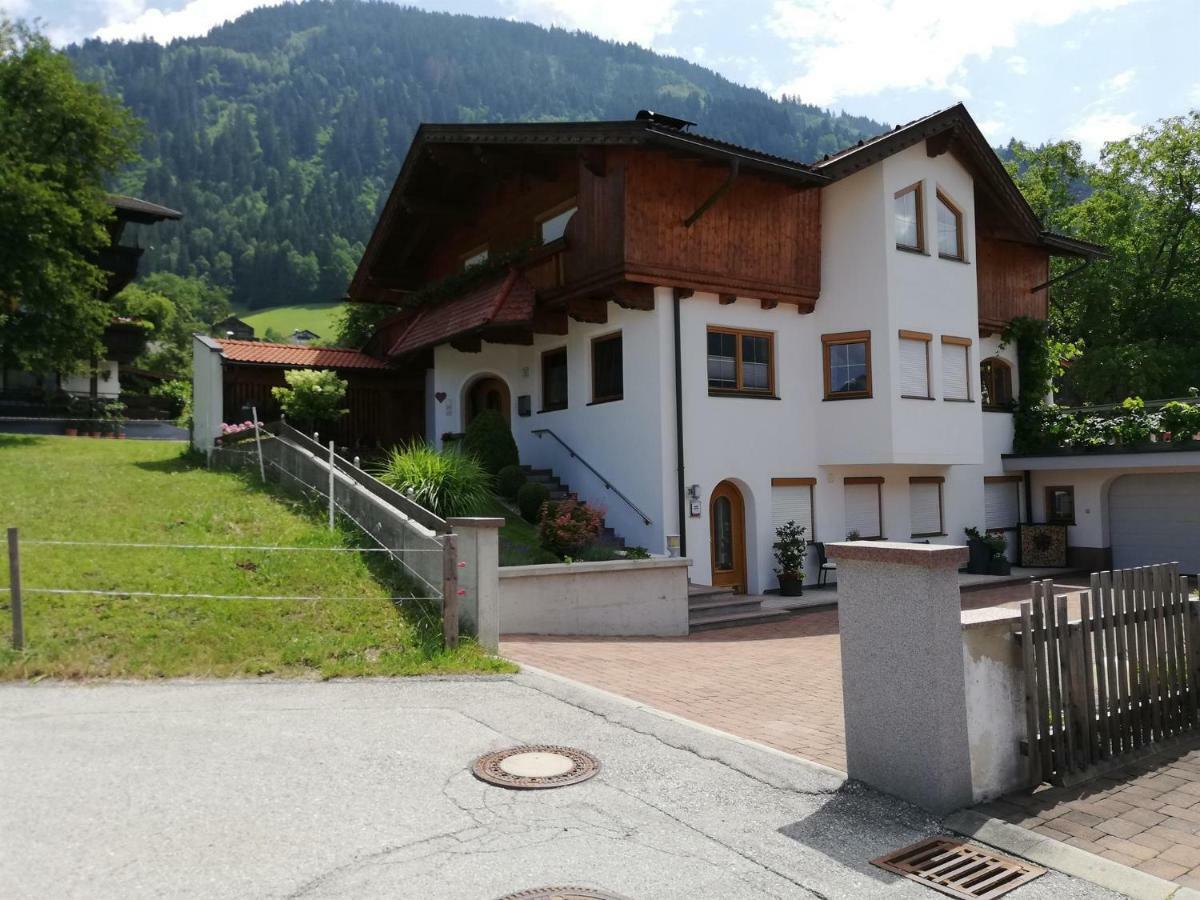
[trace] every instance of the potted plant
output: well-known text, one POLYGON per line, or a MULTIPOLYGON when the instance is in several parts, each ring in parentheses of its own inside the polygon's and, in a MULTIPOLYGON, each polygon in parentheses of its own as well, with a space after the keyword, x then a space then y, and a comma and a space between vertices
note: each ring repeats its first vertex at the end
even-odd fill
POLYGON ((969 553, 967 571, 971 574, 989 574, 992 549, 984 535, 975 527, 967 527, 965 531, 969 553))
POLYGON ((101 437, 101 424, 98 420, 90 419, 87 423, 87 433, 89 437, 96 438, 101 437))
POLYGON ((988 574, 1004 576, 1011 573, 1010 563, 1005 554, 1007 546, 1007 539, 1001 534, 989 533, 983 539, 991 554, 988 565, 988 574))
POLYGON ((776 529, 776 540, 773 546, 777 566, 775 570, 778 578, 781 595, 787 597, 803 596, 804 567, 807 545, 805 536, 806 527, 798 526, 795 521, 789 521, 776 529))
POLYGON ((846 541, 857 541, 861 540, 860 532, 856 529, 852 529, 847 532, 846 537, 846 541))
POLYGON ((79 423, 75 420, 66 420, 64 427, 64 435, 69 436, 76 436, 79 432, 79 423))

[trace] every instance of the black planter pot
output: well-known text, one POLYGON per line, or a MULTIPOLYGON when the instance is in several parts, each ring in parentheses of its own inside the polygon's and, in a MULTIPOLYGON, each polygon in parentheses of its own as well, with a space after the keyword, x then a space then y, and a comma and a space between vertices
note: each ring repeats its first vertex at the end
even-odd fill
POLYGON ((798 574, 784 574, 782 573, 778 575, 781 596, 788 597, 795 597, 803 595, 803 576, 798 574))
POLYGON ((992 552, 991 548, 985 541, 971 538, 968 542, 969 555, 967 571, 971 574, 989 574, 992 552))
POLYGON ((1003 556, 994 556, 989 562, 988 574, 994 575, 1005 576, 1011 574, 1011 565, 1009 560, 1003 556))

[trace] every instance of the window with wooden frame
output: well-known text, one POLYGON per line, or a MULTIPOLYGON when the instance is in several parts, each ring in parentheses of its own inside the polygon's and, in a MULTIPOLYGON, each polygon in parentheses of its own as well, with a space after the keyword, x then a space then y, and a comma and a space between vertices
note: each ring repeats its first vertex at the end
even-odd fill
POLYGON ((971 402, 970 355, 971 339, 944 335, 941 339, 942 373, 942 396, 945 401, 971 402))
POLYGON ((1046 513, 1046 520, 1048 524, 1075 525, 1075 502, 1073 486, 1046 486, 1045 491, 1046 513))
POLYGON ((872 396, 871 347, 870 330, 822 335, 825 400, 868 398, 872 396))
POLYGON ((707 369, 709 392, 716 395, 735 394, 774 396, 775 381, 774 370, 774 337, 772 333, 712 326, 707 329, 707 369))
POLYGON ((911 537, 920 538, 945 535, 943 495, 944 478, 940 476, 915 476, 909 478, 911 537))
POLYGON ((791 521, 806 528, 805 537, 807 541, 815 540, 814 489, 816 477, 772 477, 771 485, 772 535, 775 530, 791 521))
POLYGON ((484 244, 473 249, 462 255, 461 259, 463 270, 467 269, 473 266, 483 264, 488 260, 489 254, 489 250, 488 245, 484 244))
POLYGON ((915 399, 932 399, 929 359, 929 347, 932 337, 930 333, 900 330, 899 336, 900 385, 902 398, 915 399))
POLYGON ((622 333, 618 332, 594 338, 591 343, 592 395, 591 403, 595 404, 620 400, 623 398, 623 358, 622 333))
POLYGON ((1012 374, 1011 365, 1006 361, 997 357, 983 360, 980 364, 980 379, 981 397, 983 408, 990 411, 1012 411, 1012 374))
POLYGON ((566 228, 571 218, 577 210, 577 202, 574 197, 537 216, 535 221, 538 231, 538 236, 542 244, 547 244, 564 237, 566 228))
POLYGON ((897 249, 925 253, 923 199, 923 187, 920 181, 897 192, 894 196, 895 241, 897 249))
POLYGON ((882 485, 884 481, 883 477, 865 476, 863 477, 845 477, 844 483, 845 524, 847 539, 856 534, 859 539, 869 540, 882 538, 882 485))
POLYGON ((568 385, 567 352, 566 346, 543 352, 541 359, 542 389, 542 412, 566 409, 568 405, 568 385))
POLYGON ((940 258, 960 261, 965 261, 964 219, 962 211, 940 188, 936 193, 937 201, 937 229, 938 253, 940 258))

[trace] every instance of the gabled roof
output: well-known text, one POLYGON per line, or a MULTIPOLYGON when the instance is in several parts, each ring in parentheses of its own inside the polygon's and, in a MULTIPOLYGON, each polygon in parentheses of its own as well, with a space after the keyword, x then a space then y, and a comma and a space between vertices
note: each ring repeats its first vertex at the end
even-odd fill
POLYGON ((178 220, 182 218, 182 213, 164 206, 137 198, 115 194, 108 194, 108 201, 118 212, 121 218, 141 224, 149 224, 164 220, 178 220))
POLYGON ((495 327, 528 323, 533 317, 535 297, 534 287, 514 268, 500 278, 491 280, 446 303, 421 309, 409 321, 387 352, 388 356, 398 356, 442 343, 455 337, 474 333, 485 327, 495 327))
POLYGON ((1052 253, 1090 258, 1102 257, 1106 252, 1100 245, 1045 230, 1040 221, 962 103, 958 103, 831 154, 814 163, 813 168, 835 182, 926 140, 941 138, 972 166, 976 178, 990 194, 1026 240, 1044 246, 1052 253))
POLYGON ((224 360, 241 364, 311 368, 352 369, 370 369, 385 370, 390 368, 387 362, 368 355, 358 350, 312 347, 293 344, 283 344, 218 338, 213 341, 220 348, 224 360))

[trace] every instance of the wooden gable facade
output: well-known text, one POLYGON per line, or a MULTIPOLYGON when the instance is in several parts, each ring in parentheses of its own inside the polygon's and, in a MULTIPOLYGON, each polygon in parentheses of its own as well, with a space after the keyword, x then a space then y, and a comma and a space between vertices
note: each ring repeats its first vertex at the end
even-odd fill
MULTIPOLYGON (((759 298, 811 311, 820 293, 820 178, 800 165, 645 122, 525 126, 435 126, 418 135, 350 288, 350 300, 402 304, 416 292, 455 276, 486 254, 485 266, 515 266, 536 291, 536 330, 564 333, 567 314, 586 321, 603 321, 608 300, 633 308, 653 308, 653 285, 759 298), (574 208, 562 236, 543 242, 541 223, 574 208)), ((401 335, 404 326, 391 323, 389 335, 401 335)))

